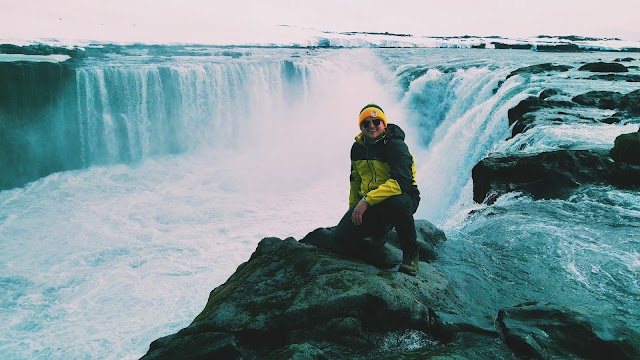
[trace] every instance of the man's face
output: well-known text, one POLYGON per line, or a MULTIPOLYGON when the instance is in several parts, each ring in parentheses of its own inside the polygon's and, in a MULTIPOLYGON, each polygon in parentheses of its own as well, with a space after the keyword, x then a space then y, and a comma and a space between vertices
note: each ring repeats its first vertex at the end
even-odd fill
POLYGON ((370 117, 362 121, 361 128, 363 135, 372 140, 377 138, 382 135, 386 131, 386 127, 384 123, 381 119, 371 118, 370 117), (376 127, 375 123, 379 123, 376 127))

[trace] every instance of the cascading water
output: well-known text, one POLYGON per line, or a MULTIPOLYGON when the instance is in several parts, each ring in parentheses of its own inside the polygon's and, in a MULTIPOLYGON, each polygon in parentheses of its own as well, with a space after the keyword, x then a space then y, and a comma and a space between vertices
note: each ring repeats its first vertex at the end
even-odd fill
MULTIPOLYGON (((576 293, 557 301, 565 304, 580 298, 593 299, 588 308, 607 304, 607 294, 619 300, 618 307, 627 307, 638 293, 638 284, 627 274, 637 272, 638 263, 633 221, 638 218, 637 195, 612 190, 581 193, 569 201, 534 202, 518 195, 501 198, 493 208, 471 203, 471 169, 487 152, 511 149, 515 141, 535 149, 539 140, 522 137, 503 142, 509 135, 507 111, 528 95, 535 95, 548 86, 559 86, 578 93, 595 83, 551 84, 544 77, 506 76, 518 67, 557 60, 579 63, 584 57, 526 52, 497 52, 438 49, 243 49, 243 53, 176 56, 142 53, 118 55, 68 65, 40 65, 37 74, 49 73, 50 89, 33 90, 37 77, 15 82, 19 97, 3 99, 0 117, 2 145, 3 189, 0 193, 0 260, 1 310, 0 358, 139 358, 152 340, 185 327, 203 307, 209 291, 224 282, 266 236, 301 238, 317 227, 335 225, 347 208, 349 164, 348 152, 357 130, 356 116, 362 105, 374 100, 384 108, 391 121, 405 129, 410 148, 416 159, 422 200, 417 215, 444 227, 448 238, 435 265, 449 275, 471 320, 489 328, 497 308, 567 288, 576 293), (574 212, 584 214, 574 232, 563 231, 574 212), (594 228, 589 219, 601 213, 611 216, 594 228), (612 241, 597 245, 599 238, 623 238, 622 250, 612 241), (617 289, 614 281, 631 282, 626 290, 617 289), (585 296, 584 283, 595 295, 585 296), (470 206, 479 211, 469 215, 470 206), (594 257, 592 272, 587 267, 594 257)), ((572 127, 597 137, 601 147, 629 126, 611 126, 594 131, 572 127)), ((553 129, 543 145, 554 147, 576 132, 553 129)), ((638 315, 632 308, 615 315, 631 323, 638 315)), ((542 137, 537 130, 526 136, 542 137)), ((601 306, 605 313, 616 306, 601 306)))

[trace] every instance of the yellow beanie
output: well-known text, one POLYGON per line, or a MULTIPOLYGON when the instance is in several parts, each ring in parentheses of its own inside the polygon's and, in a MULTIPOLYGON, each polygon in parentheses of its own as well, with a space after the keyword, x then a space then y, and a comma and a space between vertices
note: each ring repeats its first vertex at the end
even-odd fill
POLYGON ((373 103, 369 103, 360 111, 359 118, 358 127, 361 128, 362 123, 365 119, 370 118, 374 118, 381 119, 385 126, 387 125, 387 119, 381 107, 373 103))

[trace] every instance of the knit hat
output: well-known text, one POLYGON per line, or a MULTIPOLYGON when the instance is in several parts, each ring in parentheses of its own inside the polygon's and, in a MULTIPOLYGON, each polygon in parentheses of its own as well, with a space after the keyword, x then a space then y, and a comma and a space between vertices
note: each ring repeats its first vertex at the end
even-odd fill
POLYGON ((372 118, 381 119, 385 126, 387 125, 387 119, 381 107, 373 103, 369 103, 360 112, 358 125, 360 129, 363 121, 368 118, 372 118))

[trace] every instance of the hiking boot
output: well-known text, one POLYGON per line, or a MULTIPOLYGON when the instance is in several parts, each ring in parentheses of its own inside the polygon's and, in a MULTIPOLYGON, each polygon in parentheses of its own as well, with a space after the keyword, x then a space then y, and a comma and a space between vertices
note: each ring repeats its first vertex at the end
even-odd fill
POLYGON ((403 261, 398 270, 398 271, 406 274, 412 276, 416 276, 417 274, 419 263, 419 250, 416 250, 410 253, 406 251, 403 252, 403 261))

